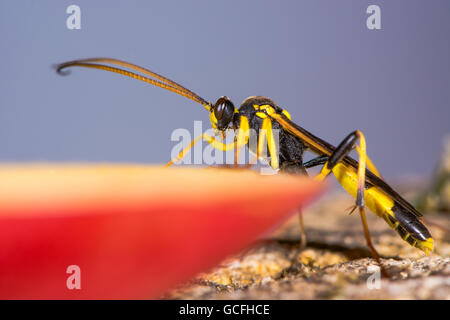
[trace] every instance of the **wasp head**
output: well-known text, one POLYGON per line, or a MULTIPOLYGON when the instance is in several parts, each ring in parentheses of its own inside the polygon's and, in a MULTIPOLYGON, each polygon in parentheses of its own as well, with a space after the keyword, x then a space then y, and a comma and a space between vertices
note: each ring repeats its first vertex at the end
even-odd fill
POLYGON ((223 132, 227 130, 229 126, 233 119, 235 112, 237 111, 229 98, 225 96, 219 98, 211 109, 210 117, 211 123, 213 128, 223 132))

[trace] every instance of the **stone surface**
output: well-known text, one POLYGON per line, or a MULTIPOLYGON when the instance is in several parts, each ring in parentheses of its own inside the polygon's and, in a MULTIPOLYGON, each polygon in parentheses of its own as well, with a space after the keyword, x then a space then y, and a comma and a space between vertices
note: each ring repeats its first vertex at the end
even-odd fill
MULTIPOLYGON (((163 298, 170 299, 450 299, 450 246, 448 235, 442 229, 431 226, 429 228, 435 240, 437 250, 431 255, 427 256, 422 252, 406 243, 382 220, 369 211, 367 215, 373 243, 382 257, 383 264, 391 276, 391 280, 382 277, 379 288, 369 288, 374 282, 368 280, 377 264, 372 258, 365 244, 359 213, 355 211, 351 216, 345 210, 353 205, 352 197, 343 192, 335 192, 324 197, 303 212, 308 242, 305 248, 299 249, 299 230, 298 217, 294 217, 275 232, 259 242, 251 249, 227 260, 210 272, 201 274, 190 282, 179 287, 166 294, 163 298)), ((437 213, 426 213, 426 219, 449 228, 449 216, 437 213)), ((408 197, 409 193, 401 192, 408 197)))

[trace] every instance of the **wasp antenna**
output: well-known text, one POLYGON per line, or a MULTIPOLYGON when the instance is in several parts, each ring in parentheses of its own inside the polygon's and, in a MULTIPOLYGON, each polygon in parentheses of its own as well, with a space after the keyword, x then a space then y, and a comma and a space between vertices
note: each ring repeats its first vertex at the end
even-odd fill
POLYGON ((108 58, 88 58, 90 59, 75 60, 62 63, 56 66, 56 72, 61 75, 68 75, 67 71, 62 71, 65 69, 74 66, 97 69, 117 73, 123 75, 148 83, 176 93, 203 105, 209 112, 211 109, 211 104, 193 92, 173 81, 152 71, 125 61, 108 58), (148 77, 129 71, 108 65, 107 64, 120 66, 137 71, 150 77, 148 77))
POLYGON ((52 63, 51 68, 55 70, 58 75, 65 76, 70 74, 71 72, 70 70, 66 70, 62 71, 63 67, 61 67, 61 64, 53 64, 52 63))

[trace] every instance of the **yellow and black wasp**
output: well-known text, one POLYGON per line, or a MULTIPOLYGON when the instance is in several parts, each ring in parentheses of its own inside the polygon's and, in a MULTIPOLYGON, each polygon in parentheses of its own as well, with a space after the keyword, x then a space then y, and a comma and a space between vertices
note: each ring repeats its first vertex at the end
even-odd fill
POLYGON ((366 154, 366 143, 363 133, 358 130, 351 133, 336 147, 319 138, 292 122, 290 114, 270 99, 262 96, 253 96, 245 99, 238 110, 226 96, 221 97, 213 104, 177 83, 149 70, 127 62, 108 58, 94 58, 71 61, 57 65, 57 73, 65 74, 65 69, 74 66, 99 69, 117 73, 140 80, 176 93, 203 105, 210 113, 211 126, 224 137, 227 130, 234 130, 237 135, 233 143, 226 143, 205 133, 193 140, 190 145, 183 150, 176 159, 172 159, 167 166, 184 156, 189 149, 198 141, 205 140, 215 148, 225 151, 235 150, 235 162, 241 147, 249 146, 250 135, 252 131, 257 137, 256 150, 251 150, 257 157, 261 157, 263 148, 267 147, 270 161, 270 165, 273 169, 293 173, 306 174, 306 169, 321 165, 322 169, 315 179, 322 180, 333 172, 339 183, 357 200, 354 209, 358 207, 361 217, 366 241, 374 257, 379 261, 379 257, 371 242, 365 214, 365 206, 369 208, 378 216, 384 219, 404 240, 428 254, 433 251, 434 243, 432 236, 422 221, 422 215, 384 181, 374 164, 366 154), (303 162, 303 156, 307 149, 318 156, 307 162, 303 162), (359 162, 347 155, 355 148, 359 156, 359 162), (278 139, 275 139, 274 132, 278 132, 278 139), (118 66, 135 71, 134 72, 119 68, 118 66))

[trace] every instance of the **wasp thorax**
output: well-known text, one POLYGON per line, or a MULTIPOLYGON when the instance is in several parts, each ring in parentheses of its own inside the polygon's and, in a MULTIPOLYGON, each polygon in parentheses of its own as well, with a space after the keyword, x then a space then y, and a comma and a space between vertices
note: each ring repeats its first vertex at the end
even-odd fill
POLYGON ((216 122, 215 124, 218 130, 223 130, 227 129, 233 118, 235 110, 234 106, 230 99, 228 97, 222 96, 224 97, 219 98, 215 104, 213 108, 213 112, 216 122))

